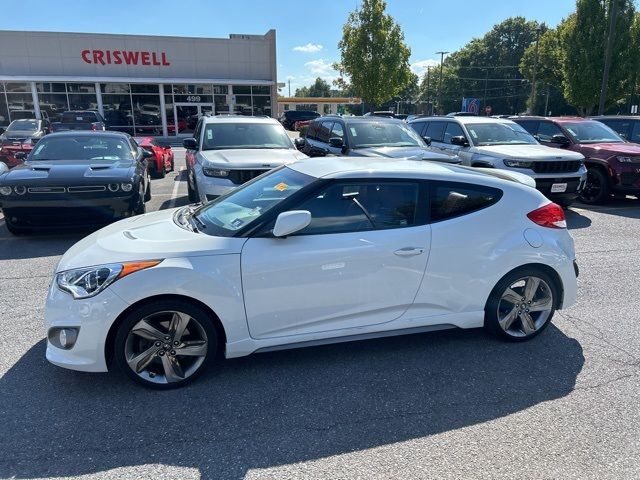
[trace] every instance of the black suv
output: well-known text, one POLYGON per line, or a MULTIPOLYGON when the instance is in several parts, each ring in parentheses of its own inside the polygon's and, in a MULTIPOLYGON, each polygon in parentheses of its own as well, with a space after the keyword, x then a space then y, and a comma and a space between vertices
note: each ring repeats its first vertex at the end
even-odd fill
POLYGON ((429 139, 421 137, 404 122, 396 119, 376 116, 356 117, 324 116, 311 122, 304 137, 295 140, 297 148, 304 153, 313 157, 330 155, 398 158, 410 157, 456 164, 461 162, 458 157, 433 152, 428 149, 429 139))
POLYGON ((283 126, 288 130, 293 130, 295 122, 300 121, 312 120, 320 117, 320 114, 314 111, 300 110, 288 110, 283 112, 283 113, 278 119, 283 126))

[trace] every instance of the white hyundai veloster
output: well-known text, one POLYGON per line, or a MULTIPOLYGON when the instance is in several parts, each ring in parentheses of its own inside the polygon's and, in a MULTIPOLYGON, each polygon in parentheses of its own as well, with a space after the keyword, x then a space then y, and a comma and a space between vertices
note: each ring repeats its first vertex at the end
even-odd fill
POLYGON ((215 358, 244 356, 256 352, 456 327, 471 328, 483 326, 504 340, 523 341, 538 335, 550 322, 555 310, 570 306, 576 300, 577 270, 573 241, 566 229, 564 211, 530 186, 530 178, 514 173, 489 171, 410 160, 331 157, 305 160, 272 170, 209 204, 156 212, 120 221, 90 235, 68 250, 57 266, 46 303, 47 359, 56 365, 80 371, 103 372, 116 365, 141 384, 159 388, 181 386, 197 377, 215 358))

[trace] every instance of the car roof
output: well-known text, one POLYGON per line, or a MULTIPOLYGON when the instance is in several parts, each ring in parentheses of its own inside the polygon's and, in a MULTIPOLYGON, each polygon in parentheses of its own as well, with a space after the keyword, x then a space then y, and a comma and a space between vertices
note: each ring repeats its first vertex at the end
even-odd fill
POLYGON ((370 115, 371 116, 358 116, 348 117, 340 116, 333 114, 335 115, 328 115, 316 118, 312 122, 319 122, 325 120, 338 120, 342 119, 346 123, 368 123, 375 122, 392 123, 396 123, 405 124, 401 120, 394 118, 390 117, 370 115))
POLYGON ((627 115, 602 115, 604 116, 599 116, 589 117, 589 119, 601 121, 602 120, 612 120, 635 121, 640 121, 640 117, 639 116, 627 115))
POLYGON ((274 124, 281 125, 276 119, 268 117, 249 116, 237 115, 229 114, 231 115, 227 115, 205 116, 203 117, 206 124, 219 123, 255 123, 274 124))
POLYGON ((464 124, 485 123, 506 123, 508 124, 513 122, 512 120, 499 118, 495 118, 483 116, 433 116, 431 117, 423 117, 412 119, 409 123, 417 122, 418 121, 422 122, 427 121, 443 121, 456 122, 464 124))
POLYGON ((127 140, 132 137, 127 134, 122 132, 114 131, 104 131, 76 130, 72 130, 68 131, 56 132, 48 134, 43 138, 46 139, 61 137, 76 137, 80 136, 95 137, 118 138, 122 139, 127 140))
POLYGON ((534 120, 538 121, 543 120, 551 121, 561 123, 565 122, 588 121, 592 119, 575 116, 562 116, 556 117, 534 116, 515 116, 510 118, 514 121, 523 120, 534 120))

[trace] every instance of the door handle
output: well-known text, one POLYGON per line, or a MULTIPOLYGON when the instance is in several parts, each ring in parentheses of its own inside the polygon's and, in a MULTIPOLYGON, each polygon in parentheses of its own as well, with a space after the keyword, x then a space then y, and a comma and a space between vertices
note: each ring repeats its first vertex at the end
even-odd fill
POLYGON ((420 247, 405 247, 395 251, 394 254, 398 256, 412 256, 419 255, 423 253, 425 249, 420 247))

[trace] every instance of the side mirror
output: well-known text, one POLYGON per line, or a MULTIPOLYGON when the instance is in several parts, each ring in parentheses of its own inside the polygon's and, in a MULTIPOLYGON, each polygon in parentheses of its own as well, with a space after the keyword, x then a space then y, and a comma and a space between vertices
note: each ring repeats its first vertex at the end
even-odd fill
POLYGON ((454 136, 450 138, 450 143, 454 145, 462 146, 464 147, 469 146, 469 142, 467 141, 466 137, 462 136, 454 136))
POLYGON ((153 152, 150 151, 145 149, 142 149, 142 157, 145 159, 150 158, 154 156, 153 152))
POLYGON ((329 145, 334 148, 342 148, 344 144, 343 139, 338 137, 333 137, 329 139, 329 145))
POLYGON ((192 150, 197 150, 198 148, 198 143, 196 139, 194 138, 185 138, 183 141, 183 145, 185 149, 192 150))
POLYGON ((296 211, 289 211, 280 213, 277 218, 273 230, 273 235, 276 237, 284 237, 301 230, 309 225, 311 221, 311 215, 310 211, 298 210, 296 211))
POLYGON ((17 152, 14 154, 14 158, 17 160, 23 161, 27 158, 27 154, 24 152, 17 152))
POLYGON ((294 139, 294 144, 297 149, 301 151, 305 144, 305 139, 302 137, 298 137, 294 139))
POLYGON ((427 146, 430 146, 432 141, 431 137, 424 135, 426 136, 422 136, 423 141, 425 142, 427 146))
POLYGON ((553 143, 557 144, 563 147, 569 146, 570 144, 570 140, 565 136, 561 134, 556 134, 551 137, 550 142, 553 143))

